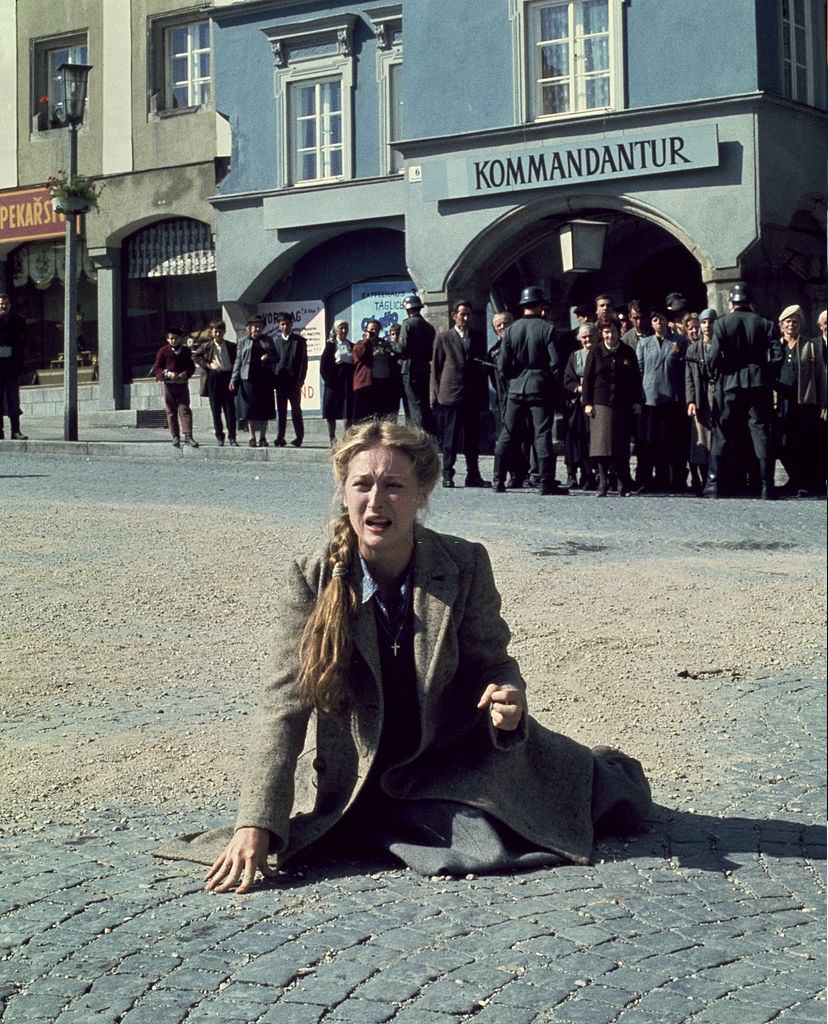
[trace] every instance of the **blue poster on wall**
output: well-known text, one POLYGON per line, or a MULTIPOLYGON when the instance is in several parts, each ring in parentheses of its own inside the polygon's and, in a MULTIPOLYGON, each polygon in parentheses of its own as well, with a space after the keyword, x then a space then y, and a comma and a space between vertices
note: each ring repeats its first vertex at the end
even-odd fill
POLYGON ((409 280, 362 282, 351 287, 351 336, 355 341, 362 337, 366 322, 371 319, 376 319, 383 325, 383 333, 394 323, 401 322, 407 317, 403 307, 403 298, 414 291, 414 285, 409 280))

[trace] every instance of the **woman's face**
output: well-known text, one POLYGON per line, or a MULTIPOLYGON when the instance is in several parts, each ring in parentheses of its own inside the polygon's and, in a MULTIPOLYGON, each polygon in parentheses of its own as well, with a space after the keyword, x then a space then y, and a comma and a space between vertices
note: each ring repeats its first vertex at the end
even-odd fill
POLYGON ((617 343, 619 335, 617 329, 613 326, 607 326, 602 328, 601 335, 602 333, 602 339, 605 345, 609 348, 614 347, 617 343))
POLYGON ((336 337, 340 340, 345 340, 347 337, 349 328, 347 323, 341 323, 336 326, 335 331, 336 337))
POLYGON ((425 506, 427 497, 416 478, 411 457, 397 450, 378 447, 358 452, 351 460, 343 488, 343 503, 358 541, 359 550, 366 562, 407 561, 413 546, 414 527, 417 511, 425 506))
POLYGON ((781 322, 782 335, 787 339, 796 340, 800 333, 800 322, 798 317, 789 317, 782 321, 781 322))

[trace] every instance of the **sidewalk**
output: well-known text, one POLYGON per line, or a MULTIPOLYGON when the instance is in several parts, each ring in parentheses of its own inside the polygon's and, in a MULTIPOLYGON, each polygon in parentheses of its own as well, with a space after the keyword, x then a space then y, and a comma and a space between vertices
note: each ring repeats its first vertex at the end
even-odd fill
POLYGON ((301 449, 296 449, 289 442, 285 448, 272 447, 275 433, 269 436, 270 447, 253 449, 248 447, 246 434, 239 433, 239 447, 219 446, 213 434, 196 428, 193 433, 200 447, 193 449, 183 446, 179 449, 174 448, 166 426, 120 426, 108 427, 79 425, 79 441, 64 441, 63 436, 63 423, 53 419, 24 421, 22 428, 28 439, 24 441, 0 440, 0 455, 18 453, 90 456, 124 456, 144 458, 189 459, 268 462, 287 459, 306 462, 325 461, 330 457, 326 422, 309 418, 306 422, 306 437, 301 449))

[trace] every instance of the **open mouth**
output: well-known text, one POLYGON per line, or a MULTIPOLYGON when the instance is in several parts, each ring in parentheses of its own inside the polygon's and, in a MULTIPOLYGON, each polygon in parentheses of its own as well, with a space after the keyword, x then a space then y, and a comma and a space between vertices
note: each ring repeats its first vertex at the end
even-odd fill
POLYGON ((366 518, 365 522, 367 527, 372 530, 382 531, 391 526, 391 521, 383 517, 371 516, 373 517, 366 518))

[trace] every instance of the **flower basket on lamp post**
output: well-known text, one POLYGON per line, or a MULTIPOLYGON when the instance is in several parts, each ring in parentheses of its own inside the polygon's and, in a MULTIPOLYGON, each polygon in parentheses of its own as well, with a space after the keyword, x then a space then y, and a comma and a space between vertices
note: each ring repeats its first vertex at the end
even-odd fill
POLYGON ((80 214, 97 207, 98 198, 103 187, 85 176, 79 175, 69 178, 62 170, 55 175, 50 177, 47 182, 47 187, 51 195, 53 208, 57 211, 66 214, 80 214))

